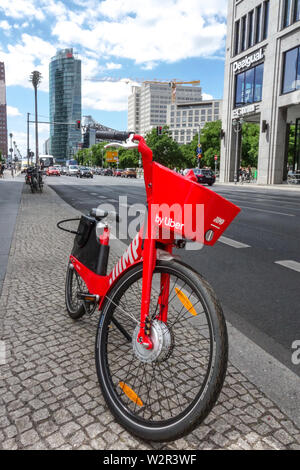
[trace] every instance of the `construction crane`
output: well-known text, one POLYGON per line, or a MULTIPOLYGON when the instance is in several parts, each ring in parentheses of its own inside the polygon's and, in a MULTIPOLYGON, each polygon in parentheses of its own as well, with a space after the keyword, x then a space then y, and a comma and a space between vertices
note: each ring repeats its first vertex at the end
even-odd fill
POLYGON ((199 85, 200 84, 200 80, 187 81, 177 81, 177 79, 160 81, 160 80, 153 79, 155 80, 145 80, 129 78, 102 77, 104 78, 87 78, 86 80, 90 81, 101 82, 117 82, 122 81, 126 83, 127 84, 131 82, 133 82, 145 84, 167 84, 171 87, 172 97, 172 103, 174 103, 176 99, 176 89, 177 85, 181 85, 190 84, 193 86, 199 85))

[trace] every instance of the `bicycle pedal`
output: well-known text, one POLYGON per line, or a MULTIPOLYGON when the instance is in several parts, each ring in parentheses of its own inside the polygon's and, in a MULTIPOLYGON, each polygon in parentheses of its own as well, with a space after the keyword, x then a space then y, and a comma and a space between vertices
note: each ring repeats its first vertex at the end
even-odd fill
POLYGON ((82 293, 77 293, 77 297, 79 300, 83 300, 84 302, 91 303, 96 303, 98 302, 100 298, 99 295, 88 294, 82 293))

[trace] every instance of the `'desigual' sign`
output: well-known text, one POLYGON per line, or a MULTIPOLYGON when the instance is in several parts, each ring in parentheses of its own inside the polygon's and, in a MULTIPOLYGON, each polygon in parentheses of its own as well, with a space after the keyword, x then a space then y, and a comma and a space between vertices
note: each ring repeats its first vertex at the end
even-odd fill
POLYGON ((258 51, 249 56, 247 56, 241 60, 233 63, 233 71, 236 72, 243 69, 251 67, 251 65, 263 59, 264 57, 264 52, 262 47, 258 51))

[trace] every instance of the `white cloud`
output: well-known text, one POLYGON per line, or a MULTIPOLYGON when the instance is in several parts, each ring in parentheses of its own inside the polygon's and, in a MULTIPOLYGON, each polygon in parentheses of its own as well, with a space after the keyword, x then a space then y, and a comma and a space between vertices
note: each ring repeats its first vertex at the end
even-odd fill
POLYGON ((83 88, 83 102, 82 104, 83 108, 110 111, 123 111, 127 110, 128 101, 128 97, 130 93, 131 86, 128 80, 124 79, 122 81, 116 82, 86 82, 83 88))
POLYGON ((204 93, 202 93, 202 99, 205 100, 212 100, 213 98, 214 97, 210 94, 204 93))
POLYGON ((26 17, 35 19, 40 20, 44 20, 45 16, 41 9, 38 7, 38 3, 34 0, 1 0, 0 6, 0 10, 3 10, 3 12, 6 17, 10 17, 18 19, 26 17))
POLYGON ((227 5, 227 0, 187 0, 142 0, 106 0, 102 2, 95 2, 93 10, 91 10, 89 26, 78 25, 66 18, 57 21, 52 33, 65 43, 82 44, 86 49, 97 50, 100 56, 104 54, 113 57, 120 57, 134 60, 139 64, 149 64, 149 68, 159 61, 174 62, 184 59, 205 56, 212 56, 223 48, 226 31, 225 20, 227 5))
POLYGON ((22 112, 21 114, 17 107, 9 106, 7 106, 7 115, 12 117, 21 116, 22 114, 22 112))
POLYGON ((4 20, 0 22, 0 28, 6 31, 10 30, 11 28, 11 27, 7 21, 5 20, 4 20))
POLYGON ((22 34, 20 43, 10 44, 7 47, 7 53, 0 49, 0 61, 5 61, 6 75, 6 82, 7 86, 18 85, 28 88, 32 87, 29 81, 29 77, 32 71, 38 69, 42 74, 43 78, 40 87, 41 90, 48 91, 48 71, 50 58, 55 55, 56 49, 53 45, 45 41, 38 37, 26 34, 22 34))
POLYGON ((122 65, 120 64, 115 63, 111 62, 110 63, 106 63, 106 67, 108 70, 112 70, 121 69, 122 67, 122 65))

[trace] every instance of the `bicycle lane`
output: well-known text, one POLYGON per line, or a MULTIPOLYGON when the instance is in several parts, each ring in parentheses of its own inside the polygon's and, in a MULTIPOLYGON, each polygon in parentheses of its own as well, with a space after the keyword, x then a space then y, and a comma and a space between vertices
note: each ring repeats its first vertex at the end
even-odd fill
MULTIPOLYGON (((10 254, 1 303, 4 322, 4 339, 7 350, 7 362, 0 367, 1 380, 0 425, 0 449, 97 449, 102 450, 142 449, 146 450, 161 449, 171 450, 200 449, 300 449, 300 431, 297 425, 246 376, 242 364, 236 365, 234 361, 230 361, 225 383, 217 404, 203 423, 189 435, 172 443, 153 444, 144 442, 130 435, 114 421, 105 404, 98 385, 94 361, 94 345, 97 321, 97 315, 74 322, 67 315, 64 305, 64 281, 67 262, 73 241, 71 236, 55 229, 57 221, 80 214, 46 186, 44 194, 32 196, 28 191, 24 190, 10 254)), ((115 239, 111 248, 110 268, 126 247, 115 239)))

